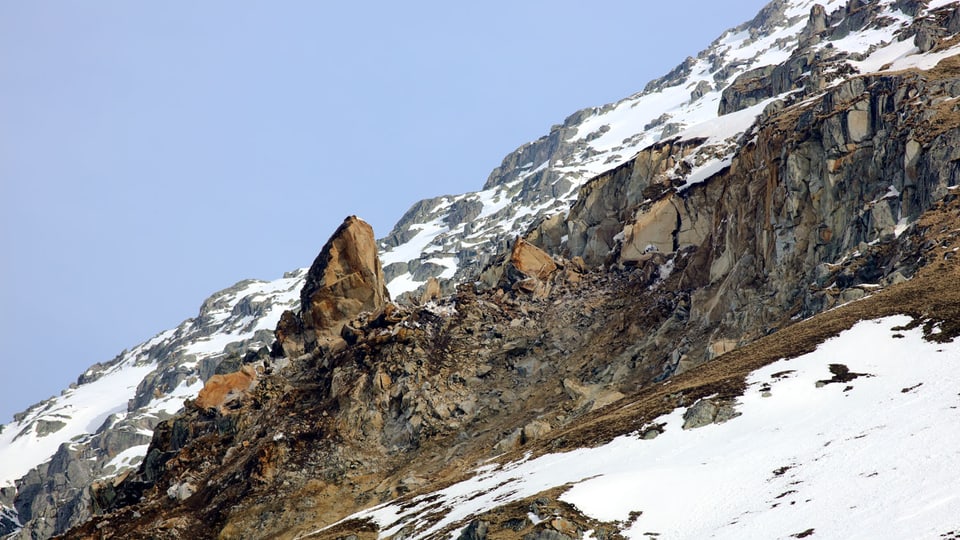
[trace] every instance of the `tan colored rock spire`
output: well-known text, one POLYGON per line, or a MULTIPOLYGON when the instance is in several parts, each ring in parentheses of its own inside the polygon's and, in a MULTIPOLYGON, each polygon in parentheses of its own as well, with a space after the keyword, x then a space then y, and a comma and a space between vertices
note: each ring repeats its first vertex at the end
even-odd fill
POLYGON ((287 356, 293 356, 339 339, 340 332, 345 323, 363 312, 372 312, 383 308, 390 299, 384 278, 373 230, 370 225, 355 216, 348 216, 327 242, 309 270, 301 295, 301 309, 298 321, 293 321, 293 314, 285 315, 277 332, 277 337, 287 356))

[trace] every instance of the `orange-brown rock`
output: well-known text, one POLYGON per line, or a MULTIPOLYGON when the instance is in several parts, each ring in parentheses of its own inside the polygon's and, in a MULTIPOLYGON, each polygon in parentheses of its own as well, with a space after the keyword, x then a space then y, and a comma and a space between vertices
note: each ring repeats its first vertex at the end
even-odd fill
POLYGON ((511 253, 510 259, 510 263, 517 271, 530 277, 534 277, 540 280, 546 280, 553 272, 557 270, 557 266, 550 255, 539 248, 521 238, 518 238, 511 253))
POLYGON ((498 287, 504 290, 517 290, 540 297, 545 295, 549 288, 549 278, 558 270, 558 266, 550 255, 532 243, 518 236, 508 256, 502 255, 482 272, 478 280, 482 285, 488 288, 498 287))
POLYGON ((257 371, 251 366, 245 365, 239 371, 227 374, 221 374, 213 375, 206 383, 204 387, 199 393, 194 403, 201 409, 220 409, 225 405, 247 393, 255 385, 257 378, 257 371))
POLYGON ((284 356, 290 358, 295 358, 301 355, 305 352, 305 345, 303 335, 303 326, 299 316, 295 313, 291 311, 286 311, 282 314, 275 331, 275 336, 284 356))
POLYGON ((390 299, 385 283, 372 226, 355 216, 349 216, 344 221, 327 242, 309 270, 301 295, 301 313, 297 316, 285 314, 276 332, 278 343, 286 356, 295 356, 313 350, 316 346, 329 345, 340 340, 340 333, 345 323, 363 312, 372 312, 382 309, 390 299))
POLYGON ((431 276, 428 280, 425 288, 419 300, 419 304, 424 304, 430 301, 440 298, 441 294, 441 290, 439 281, 435 277, 431 276))

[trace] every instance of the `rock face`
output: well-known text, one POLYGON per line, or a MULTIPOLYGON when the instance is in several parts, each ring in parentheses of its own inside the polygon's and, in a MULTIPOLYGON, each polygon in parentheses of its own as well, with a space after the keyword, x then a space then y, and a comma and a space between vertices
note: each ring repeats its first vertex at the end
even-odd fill
POLYGON ((372 227, 355 216, 350 216, 344 221, 327 242, 309 270, 301 294, 301 307, 299 315, 289 312, 284 314, 277 332, 278 343, 287 356, 295 356, 339 341, 341 329, 347 321, 363 312, 372 312, 383 308, 390 299, 385 283, 372 227))
POLYGON ((897 242, 897 235, 942 197, 949 196, 959 177, 952 161, 958 159, 958 114, 950 104, 960 93, 960 60, 955 55, 944 59, 933 69, 851 77, 803 103, 770 107, 745 135, 739 152, 705 182, 685 186, 682 163, 707 143, 702 140, 676 141, 650 146, 629 162, 584 184, 577 202, 565 218, 542 221, 527 238, 549 252, 568 258, 582 257, 588 265, 633 265, 659 272, 676 271, 675 262, 690 257, 682 277, 689 293, 689 322, 684 331, 693 347, 679 346, 677 369, 681 371, 731 349, 729 343, 744 342, 789 324, 784 314, 800 319, 864 296, 863 286, 890 283, 915 272, 917 267, 901 254, 906 247, 897 242), (837 262, 855 251, 877 258, 853 269, 837 262))
MULTIPOLYGON (((564 212, 579 199, 578 189, 597 175, 603 175, 654 145, 667 144, 704 118, 698 111, 710 110, 729 115, 771 98, 804 89, 820 91, 831 77, 838 78, 855 72, 850 66, 821 61, 831 50, 814 51, 814 35, 827 39, 864 28, 869 24, 886 24, 874 6, 848 14, 843 9, 828 16, 809 2, 773 1, 752 20, 726 32, 696 57, 690 57, 663 77, 649 83, 643 91, 618 102, 578 111, 550 129, 550 133, 511 152, 490 174, 481 191, 417 202, 381 242, 386 280, 396 295, 425 285, 430 276, 441 278, 444 293, 452 292, 457 282, 471 279, 532 225, 564 212), (415 239, 431 256, 412 255, 403 247, 415 239), (769 59, 788 57, 786 61, 774 65, 769 59), (635 125, 631 130, 622 128, 627 122, 635 125)), ((730 155, 736 141, 710 141, 716 155, 730 155)), ((703 159, 693 156, 668 165, 692 168, 703 159)))

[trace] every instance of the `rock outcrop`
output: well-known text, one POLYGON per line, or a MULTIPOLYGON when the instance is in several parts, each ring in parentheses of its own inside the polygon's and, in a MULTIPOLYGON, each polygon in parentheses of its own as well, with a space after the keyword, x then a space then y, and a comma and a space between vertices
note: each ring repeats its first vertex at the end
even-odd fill
POLYGON ((301 307, 299 313, 285 312, 276 333, 279 348, 286 356, 293 357, 339 343, 341 330, 348 321, 363 312, 372 312, 382 309, 390 299, 385 283, 372 226, 354 216, 350 216, 344 221, 327 242, 309 270, 301 294, 301 307))
POLYGON ((254 367, 246 365, 239 370, 231 373, 213 375, 199 392, 194 404, 201 409, 214 409, 221 410, 232 402, 240 399, 251 390, 256 383, 258 373, 254 367))
POLYGON ((558 264, 549 254, 522 238, 518 237, 515 240, 510 252, 499 257, 481 273, 479 280, 486 288, 498 287, 504 290, 521 290, 541 297, 546 295, 549 281, 559 268, 558 264))

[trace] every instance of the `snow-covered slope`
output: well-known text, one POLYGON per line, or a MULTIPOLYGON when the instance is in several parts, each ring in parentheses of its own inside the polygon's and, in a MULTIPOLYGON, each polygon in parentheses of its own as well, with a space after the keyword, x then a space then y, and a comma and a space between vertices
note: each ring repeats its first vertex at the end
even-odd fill
MULTIPOLYGON (((787 538, 802 534, 828 538, 932 538, 955 537, 960 513, 960 469, 955 465, 960 457, 960 403, 954 376, 960 357, 960 342, 941 344, 924 341, 922 328, 902 329, 912 318, 899 316, 862 322, 820 346, 815 352, 771 364, 749 375, 746 391, 734 406, 738 415, 728 421, 685 430, 683 408, 655 420, 663 432, 649 441, 635 433, 618 438, 603 446, 483 467, 472 478, 414 500, 380 506, 347 518, 372 520, 381 527, 381 538, 405 529, 409 538, 437 537, 443 529, 495 508, 562 486, 569 486, 561 498, 595 520, 625 524, 621 532, 629 538, 787 538)), ((530 516, 540 521, 550 516, 530 516)))
POLYGON ((940 51, 920 51, 914 39, 923 20, 939 10, 956 6, 956 2, 933 0, 925 8, 921 3, 884 0, 873 2, 848 2, 844 0, 774 0, 753 20, 723 34, 695 58, 689 58, 665 77, 651 82, 644 91, 612 104, 581 110, 551 129, 550 134, 511 153, 492 173, 481 191, 421 201, 413 206, 381 244, 384 266, 392 295, 415 290, 431 276, 459 280, 472 278, 498 249, 539 220, 567 210, 586 181, 633 158, 638 151, 663 140, 707 139, 670 173, 677 188, 703 181, 729 164, 740 138, 770 103, 810 98, 853 74, 913 68, 927 69, 959 50, 956 46, 940 51), (763 80, 778 79, 769 95, 751 99, 727 89, 741 77, 754 73, 763 80), (816 5, 824 7, 822 19, 813 12, 816 5), (746 106, 730 107, 731 100, 746 106))
POLYGON ((9 514, 13 505, 14 484, 22 495, 16 502, 21 522, 33 520, 49 509, 48 525, 40 530, 44 534, 51 532, 57 509, 44 498, 53 487, 60 489, 59 498, 82 498, 87 485, 94 479, 112 476, 142 461, 156 424, 179 411, 185 399, 194 397, 218 364, 233 353, 239 354, 267 346, 273 342, 273 331, 283 311, 297 307, 305 271, 299 270, 273 282, 247 280, 213 295, 205 301, 198 316, 135 347, 107 363, 94 365, 78 378, 78 382, 56 396, 32 406, 0 430, 0 504, 9 514), (57 467, 69 471, 62 485, 51 485, 50 479, 57 474, 49 469, 53 457, 57 467))

